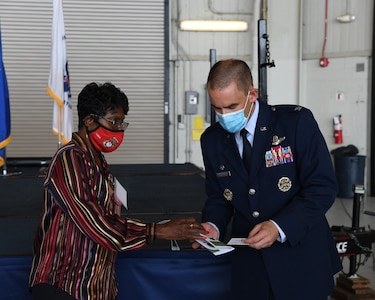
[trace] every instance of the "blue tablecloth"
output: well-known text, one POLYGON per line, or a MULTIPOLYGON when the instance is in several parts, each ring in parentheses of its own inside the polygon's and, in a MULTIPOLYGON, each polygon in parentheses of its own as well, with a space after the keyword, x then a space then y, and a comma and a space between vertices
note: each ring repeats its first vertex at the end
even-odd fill
MULTIPOLYGON (((185 300, 199 299, 212 300, 221 300, 228 299, 230 284, 230 272, 229 255, 217 257, 205 250, 175 252, 167 250, 137 250, 120 253, 116 264, 119 289, 118 299, 165 300, 174 299, 185 300)), ((16 257, 0 257, 0 300, 22 300, 31 299, 28 289, 28 279, 31 257, 27 256, 20 256, 16 257)))

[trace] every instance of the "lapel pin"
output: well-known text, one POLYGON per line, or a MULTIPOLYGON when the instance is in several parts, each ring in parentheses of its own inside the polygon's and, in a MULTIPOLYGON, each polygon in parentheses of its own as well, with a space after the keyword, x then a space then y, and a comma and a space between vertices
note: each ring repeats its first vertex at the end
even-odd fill
POLYGON ((279 145, 281 142, 285 140, 285 137, 280 137, 280 138, 277 136, 273 136, 272 139, 272 145, 275 146, 279 145))

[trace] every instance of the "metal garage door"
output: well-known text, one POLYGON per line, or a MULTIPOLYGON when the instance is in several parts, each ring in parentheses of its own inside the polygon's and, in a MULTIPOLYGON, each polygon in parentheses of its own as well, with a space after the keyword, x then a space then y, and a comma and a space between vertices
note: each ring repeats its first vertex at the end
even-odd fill
MULTIPOLYGON (((164 1, 160 0, 119 0, 115 1, 93 0, 63 0, 65 26, 74 118, 74 130, 77 130, 76 101, 79 92, 85 84, 92 81, 101 82, 110 81, 123 90, 129 98, 130 110, 127 119, 130 125, 125 134, 124 142, 119 150, 106 156, 110 163, 163 163, 164 153, 164 1)), ((24 157, 28 158, 51 157, 57 148, 57 138, 52 132, 52 119, 53 101, 48 95, 45 88, 48 81, 50 54, 53 0, 0 0, 0 17, 3 46, 3 58, 9 85, 12 127, 12 140, 7 149, 7 158, 24 157)))

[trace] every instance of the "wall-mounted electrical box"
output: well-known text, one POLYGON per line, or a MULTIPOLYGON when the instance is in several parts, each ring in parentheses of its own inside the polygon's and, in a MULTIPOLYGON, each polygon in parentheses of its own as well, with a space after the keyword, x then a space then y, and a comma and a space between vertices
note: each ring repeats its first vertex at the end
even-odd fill
POLYGON ((185 94, 185 114, 197 114, 198 110, 198 102, 199 96, 198 92, 194 91, 186 91, 185 94))

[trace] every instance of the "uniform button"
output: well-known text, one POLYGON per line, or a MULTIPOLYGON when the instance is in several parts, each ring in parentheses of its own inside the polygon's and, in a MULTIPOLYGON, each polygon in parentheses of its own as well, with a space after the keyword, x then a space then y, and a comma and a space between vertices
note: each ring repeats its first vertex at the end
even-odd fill
POLYGON ((256 192, 256 190, 252 188, 249 189, 249 194, 252 195, 254 195, 256 192))
POLYGON ((252 214, 253 217, 255 218, 259 217, 260 213, 258 211, 254 211, 252 214))

